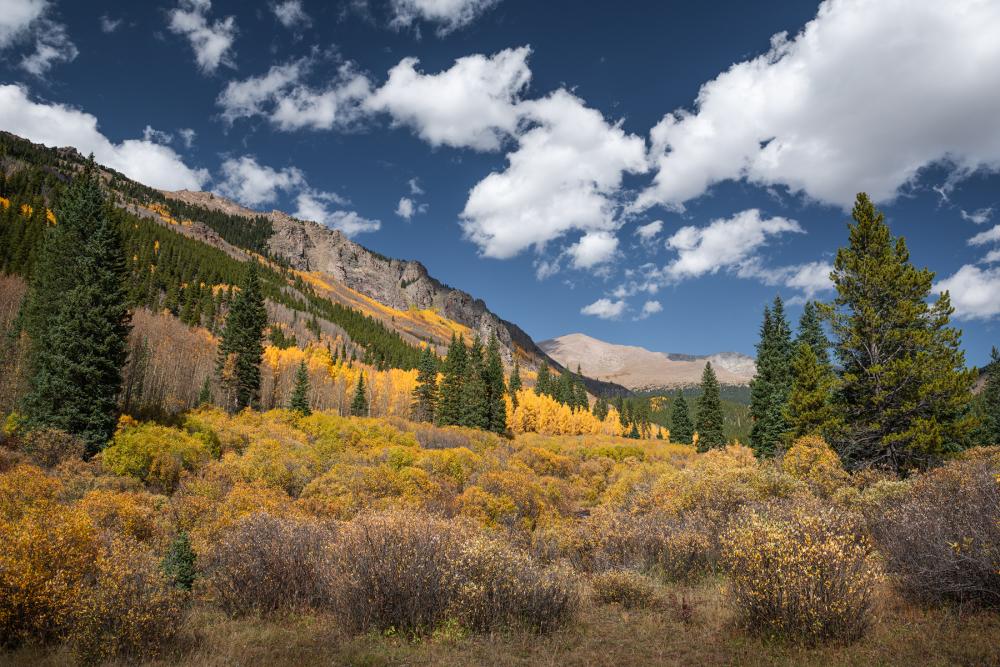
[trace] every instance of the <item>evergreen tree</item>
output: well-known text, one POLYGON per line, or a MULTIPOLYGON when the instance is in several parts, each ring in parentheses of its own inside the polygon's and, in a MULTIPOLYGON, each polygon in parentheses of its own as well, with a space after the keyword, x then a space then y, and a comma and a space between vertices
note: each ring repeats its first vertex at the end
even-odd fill
POLYGON ((368 416, 368 402, 364 380, 364 374, 363 370, 360 374, 353 399, 351 405, 351 415, 357 417, 368 416))
POLYGON ((602 421, 606 418, 609 411, 609 406, 607 400, 602 396, 598 396, 593 407, 593 413, 596 418, 602 421))
POLYGON ((487 430, 489 426, 490 413, 489 409, 487 388, 485 378, 485 364, 483 356, 483 346, 477 334, 470 345, 461 395, 462 425, 472 428, 487 430))
POLYGON ((486 393, 485 399, 487 410, 487 429, 492 432, 502 434, 507 432, 506 405, 504 399, 505 387, 503 367, 499 349, 499 343, 495 335, 491 335, 487 348, 483 376, 486 393))
POLYGON ((518 405, 517 392, 521 389, 522 385, 521 377, 520 376, 519 363, 515 360, 513 369, 508 384, 509 388, 508 389, 514 409, 516 409, 518 405))
POLYGON ((547 361, 543 361, 538 370, 535 388, 535 393, 538 395, 550 395, 552 394, 550 370, 547 361))
POLYGON ((206 376, 198 396, 197 403, 198 406, 203 406, 211 404, 213 400, 211 388, 210 377, 206 376))
POLYGON ((863 192, 857 196, 849 229, 849 245, 838 251, 831 276, 838 295, 832 304, 821 305, 821 312, 830 324, 835 340, 834 350, 841 377, 835 400, 838 413, 844 417, 844 429, 833 443, 848 466, 883 465, 902 471, 930 465, 945 453, 965 446, 976 419, 965 409, 970 403, 974 372, 966 369, 960 331, 948 325, 953 311, 947 291, 929 303, 934 273, 913 266, 903 237, 893 238, 880 212, 863 192))
POLYGON ((217 371, 228 394, 225 407, 233 412, 256 405, 259 396, 261 379, 260 366, 263 355, 264 330, 267 325, 267 316, 259 278, 259 271, 256 261, 250 261, 247 266, 242 284, 230 307, 220 341, 217 371))
POLYGON ((289 409, 305 416, 311 415, 311 409, 309 403, 309 398, 310 386, 308 368, 304 359, 300 363, 296 373, 294 386, 289 405, 289 409))
POLYGON ((791 387, 791 359, 792 353, 791 332, 784 313, 784 307, 780 297, 776 297, 771 309, 765 308, 760 340, 757 346, 756 374, 751 383, 751 401, 750 410, 753 422, 750 438, 750 444, 758 456, 773 454, 788 429, 785 419, 785 408, 791 387))
POLYGON ((682 444, 691 444, 693 437, 694 426, 691 420, 687 403, 682 391, 678 390, 672 406, 670 429, 670 441, 682 444))
POLYGON ((190 591, 196 577, 196 556, 186 532, 180 532, 170 545, 162 564, 162 568, 169 581, 176 587, 190 591))
POLYGON ((829 354, 830 342, 824 332, 819 308, 815 301, 806 301, 799 323, 796 344, 805 343, 811 347, 818 363, 827 367, 831 366, 829 354))
POLYGON ((635 422, 633 422, 626 436, 626 437, 634 439, 639 439, 640 435, 639 431, 635 422))
POLYGON ((429 344, 423 349, 420 362, 418 367, 417 384, 413 391, 412 413, 414 421, 434 421, 438 390, 437 385, 437 360, 429 344))
POLYGON ((788 439, 792 440, 806 435, 817 434, 829 439, 833 437, 836 430, 837 415, 832 403, 836 377, 828 364, 824 364, 818 359, 813 347, 806 340, 797 344, 792 363, 792 372, 794 379, 786 409, 786 420, 789 428, 788 439))
POLYGON ((437 409, 436 422, 440 425, 461 425, 463 418, 462 400, 463 396, 463 386, 466 372, 467 358, 467 350, 463 339, 453 334, 443 367, 443 378, 440 389, 437 409))
POLYGON ((980 445, 1000 445, 1000 353, 994 346, 991 351, 991 360, 984 370, 983 374, 985 379, 984 387, 978 398, 981 405, 982 423, 978 431, 976 440, 980 445))
POLYGON ((713 448, 721 448, 726 444, 719 386, 715 373, 710 362, 707 362, 702 377, 701 388, 702 392, 697 401, 696 429, 699 437, 697 445, 698 451, 703 452, 713 448))
POLYGON ((30 424, 61 429, 78 436, 86 443, 88 455, 104 447, 113 434, 117 420, 117 400, 122 388, 122 370, 127 357, 126 347, 129 330, 128 294, 122 241, 116 225, 110 218, 91 162, 69 187, 58 210, 60 224, 48 228, 42 255, 37 262, 31 291, 23 313, 25 328, 31 338, 29 354, 30 388, 22 404, 30 424))

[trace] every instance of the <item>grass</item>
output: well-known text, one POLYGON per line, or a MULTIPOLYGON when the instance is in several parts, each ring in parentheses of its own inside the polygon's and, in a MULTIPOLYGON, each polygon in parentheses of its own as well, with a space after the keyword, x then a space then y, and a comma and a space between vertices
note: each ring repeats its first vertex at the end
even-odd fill
MULTIPOLYGON (((189 664, 210 667, 253 665, 304 667, 324 665, 427 665, 442 666, 489 665, 493 667, 667 665, 984 665, 1000 663, 1000 615, 945 607, 921 608, 902 601, 886 586, 875 624, 862 640, 848 645, 829 644, 813 648, 749 636, 736 627, 724 599, 724 580, 714 580, 693 586, 667 586, 660 590, 664 603, 651 609, 627 610, 615 604, 587 603, 576 621, 546 637, 520 631, 471 636, 460 632, 438 632, 433 638, 417 641, 390 635, 353 636, 340 629, 334 616, 292 616, 276 619, 243 618, 236 621, 208 607, 195 607, 187 618, 175 645, 153 665, 189 664)), ((66 652, 24 649, 4 657, 12 666, 33 665, 56 667, 72 664, 66 652)))

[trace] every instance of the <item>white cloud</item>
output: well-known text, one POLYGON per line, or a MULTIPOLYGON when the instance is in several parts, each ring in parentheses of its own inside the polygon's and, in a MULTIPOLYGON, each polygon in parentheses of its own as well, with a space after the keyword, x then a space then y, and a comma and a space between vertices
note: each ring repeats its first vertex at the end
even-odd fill
POLYGON ((409 126, 422 138, 433 146, 469 147, 479 150, 497 150, 505 136, 514 133, 519 122, 515 106, 522 91, 530 81, 531 73, 527 63, 530 47, 502 50, 490 57, 477 54, 457 59, 450 69, 436 74, 427 74, 417 71, 417 58, 405 58, 390 70, 387 82, 373 94, 366 104, 371 111, 390 113, 396 124, 409 126))
POLYGON ((232 58, 231 51, 237 32, 235 18, 231 16, 211 22, 207 16, 211 8, 211 0, 180 0, 178 7, 170 11, 168 27, 172 32, 186 37, 195 53, 197 65, 204 74, 214 73, 220 65, 235 66, 232 58))
POLYGON ((428 207, 427 203, 418 203, 409 197, 402 197, 399 201, 395 214, 409 221, 414 215, 423 213, 427 211, 428 207))
POLYGON ((194 169, 187 166, 176 152, 170 148, 147 140, 132 139, 116 144, 107 139, 98 129, 98 119, 91 114, 60 104, 45 104, 31 101, 26 90, 17 85, 0 85, 0 127, 35 142, 51 146, 73 146, 85 155, 92 152, 97 161, 119 171, 132 178, 151 187, 170 190, 181 189, 200 189, 208 180, 208 172, 203 169, 194 169))
POLYGON ((586 232, 612 232, 618 227, 616 198, 624 172, 640 173, 646 169, 644 140, 622 130, 619 124, 608 124, 600 112, 587 108, 581 100, 565 90, 559 90, 544 98, 523 102, 517 106, 525 127, 518 133, 518 148, 507 156, 508 166, 505 171, 492 173, 473 187, 461 216, 465 236, 477 244, 483 255, 502 259, 512 257, 530 247, 540 250, 548 243, 574 230, 586 232))
POLYGON ((638 236, 643 243, 650 243, 661 233, 663 226, 663 220, 657 220, 637 227, 635 231, 635 235, 638 236))
POLYGON ((968 240, 968 244, 978 246, 996 242, 1000 242, 1000 225, 996 225, 990 229, 977 234, 968 240))
POLYGON ((193 145, 197 135, 196 131, 191 128, 180 128, 178 132, 186 148, 190 149, 193 145))
POLYGON ((69 37, 64 25, 48 20, 42 20, 36 30, 36 38, 34 52, 22 58, 20 65, 22 69, 35 76, 40 78, 44 77, 55 64, 72 62, 78 55, 78 49, 69 37))
POLYGON ((370 84, 366 76, 357 72, 351 64, 342 64, 333 80, 325 88, 313 88, 303 83, 302 79, 314 64, 312 58, 303 58, 287 64, 272 66, 266 74, 229 82, 217 99, 217 104, 223 109, 222 116, 228 122, 259 115, 267 117, 278 129, 289 131, 301 129, 329 129, 348 126, 359 119, 363 113, 359 106, 370 94, 370 84))
POLYGON ((949 163, 952 183, 977 169, 1000 169, 1000 86, 994 85, 1000 66, 1000 3, 981 0, 827 0, 800 34, 789 40, 784 33, 773 36, 771 49, 762 56, 736 64, 700 89, 694 113, 681 109, 665 116, 651 132, 658 171, 654 183, 637 199, 638 210, 660 203, 677 209, 719 181, 744 178, 760 185, 782 185, 820 201, 847 207, 861 189, 878 201, 892 200, 899 187, 911 181, 922 167, 938 162, 949 163))
POLYGON ((437 24, 437 34, 442 36, 469 24, 486 11, 499 3, 499 0, 392 0, 393 17, 390 24, 397 29, 409 27, 419 20, 422 20, 437 24))
POLYGON ((170 133, 154 129, 149 124, 144 128, 143 135, 144 141, 161 144, 169 144, 173 141, 173 137, 170 133))
POLYGON ((216 190, 219 194, 233 199, 249 207, 255 207, 275 201, 280 191, 288 192, 306 187, 306 181, 302 172, 297 167, 289 167, 279 170, 258 163, 254 156, 247 155, 239 158, 231 158, 224 161, 221 167, 223 180, 217 183, 216 190))
POLYGON ((0 49, 7 48, 20 39, 26 36, 30 27, 43 16, 50 6, 48 0, 4 0, 0 7, 0 49))
POLYGON ((604 231, 596 231, 585 234, 577 243, 570 246, 566 252, 571 257, 574 268, 581 269, 589 269, 612 260, 617 253, 618 245, 618 239, 613 233, 604 231))
POLYGON ((299 194, 297 198, 298 209, 293 216, 301 219, 314 221, 342 232, 349 237, 362 233, 378 231, 381 226, 381 221, 367 219, 352 211, 338 210, 331 210, 328 204, 336 204, 341 202, 340 198, 330 193, 311 191, 306 191, 299 194))
POLYGON ((673 234, 666 242, 668 248, 677 251, 678 257, 666 266, 666 273, 669 278, 678 280, 716 273, 720 270, 749 269, 756 260, 756 251, 766 244, 769 237, 786 233, 805 233, 796 221, 780 217, 762 218, 759 209, 749 209, 738 213, 729 218, 713 220, 707 227, 684 226, 673 234))
POLYGON ((311 23, 311 19, 305 11, 302 6, 301 0, 285 0, 272 4, 270 7, 275 16, 284 27, 292 30, 303 27, 308 27, 311 23))
POLYGON ((640 314, 635 318, 639 320, 645 319, 656 313, 662 312, 663 309, 661 303, 657 300, 649 300, 644 303, 640 314))
POLYGON ((99 18, 100 27, 102 31, 107 34, 114 33, 121 25, 123 21, 120 19, 112 19, 106 13, 99 18))
POLYGON ((581 314, 595 316, 602 319, 616 319, 622 315, 626 308, 626 302, 620 299, 615 301, 605 298, 601 298, 581 309, 581 314))
POLYGON ((974 211, 970 213, 963 209, 959 210, 963 219, 978 225, 984 224, 992 218, 993 211, 993 207, 986 207, 974 211))
POLYGON ((416 178, 411 178, 408 182, 409 192, 413 195, 421 195, 425 193, 419 184, 419 180, 416 178))
POLYGON ((981 261, 986 264, 1000 262, 1000 249, 994 249, 987 254, 981 261))
POLYGON ((961 320, 990 319, 1000 314, 1000 267, 989 269, 982 269, 973 265, 964 265, 956 273, 934 285, 934 292, 949 291, 956 318, 961 320))

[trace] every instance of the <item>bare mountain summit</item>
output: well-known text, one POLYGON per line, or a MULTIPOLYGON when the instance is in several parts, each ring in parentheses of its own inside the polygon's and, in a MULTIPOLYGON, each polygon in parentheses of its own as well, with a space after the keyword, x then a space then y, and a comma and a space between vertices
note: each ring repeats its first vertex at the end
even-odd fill
POLYGON ((633 390, 644 390, 687 386, 699 384, 706 360, 710 361, 715 369, 720 383, 727 385, 748 385, 755 372, 755 361, 747 355, 729 352, 702 356, 654 352, 641 347, 612 344, 580 333, 575 333, 540 342, 539 347, 565 367, 575 370, 578 364, 585 376, 619 384, 633 390))

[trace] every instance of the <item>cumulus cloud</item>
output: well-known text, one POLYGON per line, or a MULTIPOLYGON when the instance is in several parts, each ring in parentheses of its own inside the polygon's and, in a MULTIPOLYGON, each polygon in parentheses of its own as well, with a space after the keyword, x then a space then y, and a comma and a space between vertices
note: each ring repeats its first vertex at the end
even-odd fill
POLYGON ((48 20, 43 20, 38 28, 33 52, 25 56, 20 63, 20 67, 27 72, 42 79, 55 64, 72 62, 78 55, 78 49, 69 37, 64 25, 48 20))
POLYGON ((963 320, 990 319, 1000 315, 1000 267, 984 269, 973 265, 964 265, 956 273, 934 285, 934 291, 939 292, 948 291, 955 310, 955 318, 963 320))
POLYGON ((411 178, 408 182, 408 186, 410 194, 415 195, 421 195, 425 193, 419 184, 419 180, 415 177, 416 178, 411 178))
POLYGON ((7 48, 28 34, 29 28, 39 20, 51 6, 48 0, 5 0, 0 11, 0 49, 7 48))
POLYGON ((654 183, 639 196, 636 209, 661 204, 676 208, 701 195, 714 183, 741 178, 762 185, 782 185, 822 202, 848 207, 859 190, 867 191, 876 201, 892 200, 900 186, 912 181, 922 167, 940 162, 951 166, 951 183, 978 169, 1000 169, 1000 86, 991 85, 1000 69, 1000 4, 978 0, 883 0, 826 0, 800 34, 790 39, 783 33, 774 36, 768 53, 737 64, 700 88, 694 111, 678 110, 668 114, 650 131, 657 171, 654 183))
POLYGON ((434 74, 427 74, 417 70, 418 58, 405 58, 390 70, 387 81, 365 103, 371 111, 389 113, 396 124, 410 127, 423 139, 433 146, 469 147, 479 150, 497 150, 504 137, 513 133, 519 124, 516 104, 520 94, 530 81, 531 73, 527 63, 530 47, 502 50, 492 56, 474 55, 457 59, 450 69, 434 74))
POLYGON ((993 211, 993 207, 986 207, 974 211, 970 213, 963 209, 959 210, 963 219, 978 225, 984 224, 992 218, 993 211))
POLYGON ((409 197, 405 197, 400 198, 395 214, 409 221, 414 215, 423 213, 427 211, 428 207, 427 203, 419 203, 409 197))
POLYGON ((211 9, 211 0, 180 0, 178 6, 170 11, 168 27, 171 32, 186 37, 194 51, 198 67, 205 74, 214 73, 220 65, 234 66, 231 52, 237 33, 235 18, 231 16, 212 22, 208 16, 211 9))
POLYGON ((123 22, 121 19, 113 19, 106 14, 103 14, 99 19, 100 27, 103 33, 110 34, 116 32, 123 22))
POLYGON ((32 101, 25 89, 17 85, 0 85, 0 127, 35 142, 51 146, 73 146, 85 155, 92 152, 98 161, 140 182, 155 188, 171 190, 182 189, 200 189, 209 179, 207 170, 188 167, 177 153, 167 146, 144 139, 129 139, 117 144, 110 141, 99 131, 97 118, 83 111, 59 104, 48 104, 32 101))
POLYGON ((729 218, 713 220, 707 227, 684 226, 673 234, 666 242, 667 247, 677 252, 677 257, 666 266, 666 273, 668 277, 678 280, 716 273, 721 270, 750 270, 757 260, 757 250, 766 244, 770 237, 786 233, 805 233, 796 221, 780 217, 764 218, 758 209, 749 209, 738 213, 729 218))
POLYGON ((990 229, 977 234, 969 239, 968 243, 975 246, 984 245, 990 243, 1000 242, 1000 225, 996 225, 990 229))
POLYGON ((572 259, 573 268, 586 270, 611 261, 617 253, 619 240, 613 233, 604 231, 596 231, 585 234, 577 243, 570 246, 566 252, 572 259))
POLYGON ((247 155, 237 158, 226 159, 221 166, 222 179, 217 184, 215 189, 220 194, 235 200, 249 207, 255 207, 275 201, 279 193, 301 189, 306 186, 306 180, 301 170, 295 167, 289 167, 278 170, 259 164, 254 156, 247 155))
POLYGON ((621 299, 614 301, 607 298, 601 298, 586 306, 581 309, 581 314, 595 316, 602 319, 617 319, 623 314, 626 308, 626 302, 621 299))
POLYGON ((663 229, 663 220, 658 220, 642 225, 636 228, 635 235, 639 237, 640 241, 644 243, 650 243, 656 239, 663 229))
POLYGON ((392 0, 391 8, 393 16, 390 25, 398 29, 410 27, 421 20, 436 24, 438 36, 442 36, 468 25, 490 8, 498 4, 500 0, 392 0))
POLYGON ((190 149, 193 145, 197 135, 196 131, 191 128, 181 128, 178 132, 186 148, 190 149))
POLYGON ((271 10, 279 22, 286 28, 293 30, 300 28, 308 27, 311 23, 311 19, 305 11, 302 6, 301 0, 285 0, 270 5, 271 10))
POLYGON ((55 64, 70 62, 78 56, 78 49, 70 38, 64 25, 53 18, 54 6, 49 0, 4 0, 0 5, 0 50, 12 48, 20 44, 33 42, 33 49, 22 57, 18 64, 21 69, 38 78, 43 78, 55 64))
POLYGON ((504 171, 492 173, 472 188, 461 216, 465 236, 478 245, 483 255, 502 259, 512 257, 532 246, 539 251, 548 243, 574 230, 585 232, 613 232, 618 226, 618 202, 616 198, 624 172, 642 173, 646 168, 643 139, 625 133, 619 124, 609 124, 600 112, 586 107, 582 100, 561 89, 544 98, 522 102, 517 106, 526 128, 519 131, 517 149, 507 155, 508 165, 504 171))
POLYGON ((311 56, 285 64, 272 66, 267 73, 228 83, 216 100, 222 111, 222 118, 230 123, 240 118, 263 116, 279 129, 287 131, 302 129, 327 129, 347 127, 359 119, 363 113, 359 105, 370 95, 370 82, 349 63, 338 68, 336 76, 325 87, 313 88, 302 81, 315 63, 311 56))
POLYGON ((361 233, 378 231, 381 226, 381 221, 364 218, 356 212, 332 208, 332 205, 341 204, 342 200, 334 194, 314 191, 304 191, 297 196, 297 209, 293 216, 301 219, 314 221, 336 230, 343 232, 346 236, 351 237, 361 233))
POLYGON ((663 311, 661 303, 657 300, 647 300, 644 304, 639 314, 636 318, 638 320, 646 319, 652 315, 663 311))

